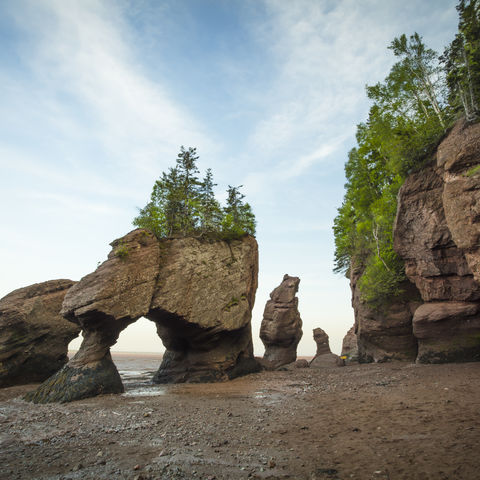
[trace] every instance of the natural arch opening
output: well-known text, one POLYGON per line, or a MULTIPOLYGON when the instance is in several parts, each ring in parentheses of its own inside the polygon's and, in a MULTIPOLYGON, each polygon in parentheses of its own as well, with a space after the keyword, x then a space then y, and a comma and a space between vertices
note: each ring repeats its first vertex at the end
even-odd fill
POLYGON ((83 336, 81 332, 80 331, 79 335, 69 342, 67 350, 68 354, 68 358, 71 359, 80 348, 81 344, 83 340, 83 336))
POLYGON ((120 334, 118 340, 111 348, 111 354, 113 362, 116 366, 126 390, 132 389, 151 381, 153 376, 161 364, 165 348, 161 340, 157 334, 155 323, 144 317, 141 318, 127 326, 120 334))

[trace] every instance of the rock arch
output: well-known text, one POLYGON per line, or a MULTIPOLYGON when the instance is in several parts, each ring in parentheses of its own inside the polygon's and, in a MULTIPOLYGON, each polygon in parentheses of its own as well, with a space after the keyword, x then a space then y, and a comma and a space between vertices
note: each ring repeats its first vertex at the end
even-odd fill
POLYGON ((258 366, 254 359, 251 335, 251 315, 257 286, 258 264, 258 248, 255 239, 249 236, 229 242, 204 238, 172 238, 159 240, 146 230, 138 229, 114 241, 107 260, 68 291, 61 312, 69 320, 81 326, 84 339, 78 352, 65 367, 47 380, 35 391, 28 395, 26 399, 42 403, 59 401, 64 402, 106 393, 119 393, 123 391, 122 382, 110 355, 110 347, 115 344, 121 331, 142 316, 155 322, 159 336, 167 349, 154 381, 158 383, 220 381, 257 370, 258 366))

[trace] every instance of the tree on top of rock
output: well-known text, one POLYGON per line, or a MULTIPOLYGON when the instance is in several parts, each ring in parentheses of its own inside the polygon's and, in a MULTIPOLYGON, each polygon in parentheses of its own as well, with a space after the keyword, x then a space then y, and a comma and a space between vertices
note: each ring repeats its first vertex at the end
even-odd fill
POLYGON ((196 164, 198 157, 195 148, 186 149, 182 146, 176 160, 176 166, 163 173, 159 180, 155 182, 149 202, 145 207, 139 210, 139 215, 132 221, 135 226, 151 230, 157 237, 209 235, 220 238, 229 239, 239 238, 247 234, 255 235, 255 217, 248 203, 243 203, 244 195, 239 192, 239 187, 229 187, 227 205, 223 209, 215 197, 212 170, 208 169, 203 180, 199 179, 198 175, 199 171, 196 164))

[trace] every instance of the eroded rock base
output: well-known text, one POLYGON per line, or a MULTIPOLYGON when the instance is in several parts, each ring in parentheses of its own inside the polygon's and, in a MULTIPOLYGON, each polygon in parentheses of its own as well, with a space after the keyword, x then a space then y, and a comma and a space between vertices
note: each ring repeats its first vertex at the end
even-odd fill
POLYGON ((64 366, 61 370, 47 380, 36 390, 27 394, 24 399, 36 403, 48 403, 57 402, 64 403, 91 397, 102 394, 123 393, 124 389, 120 376, 111 358, 110 353, 100 361, 77 368, 68 365, 64 366))

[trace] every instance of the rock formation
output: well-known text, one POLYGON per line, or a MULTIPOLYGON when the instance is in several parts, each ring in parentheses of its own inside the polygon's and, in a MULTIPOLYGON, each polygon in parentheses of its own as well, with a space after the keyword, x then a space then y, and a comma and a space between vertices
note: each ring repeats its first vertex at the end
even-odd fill
POLYGON ((361 269, 352 268, 350 274, 350 284, 352 291, 352 306, 354 310, 355 318, 354 332, 356 331, 358 359, 361 363, 370 362, 382 362, 394 360, 409 361, 414 361, 417 354, 417 342, 413 334, 412 319, 415 311, 421 303, 420 297, 415 287, 406 280, 403 285, 404 294, 392 300, 388 305, 372 307, 361 298, 358 282, 362 273, 361 269))
POLYGON ((409 176, 399 192, 397 216, 394 231, 394 248, 405 261, 406 275, 417 287, 425 303, 415 313, 413 319, 413 332, 418 341, 418 362, 432 362, 480 360, 480 285, 479 280, 480 246, 480 174, 473 168, 480 163, 480 124, 469 126, 459 121, 454 128, 438 148, 435 163, 417 173, 409 176))
POLYGON ((74 283, 70 280, 52 280, 18 289, 0 299, 0 387, 37 382, 43 381, 61 368, 68 360, 67 356, 68 344, 80 333, 80 327, 64 319, 60 314, 61 307, 65 294, 74 283))
POLYGON ((28 399, 38 402, 70 401, 103 393, 123 392, 123 386, 110 354, 110 348, 116 341, 120 332, 143 315, 156 323, 158 333, 167 349, 154 381, 158 383, 220 381, 257 370, 258 366, 253 357, 250 320, 257 286, 258 258, 257 244, 253 236, 229 242, 192 238, 173 238, 158 240, 149 232, 138 229, 111 243, 112 249, 107 260, 92 273, 80 280, 65 298, 62 311, 64 316, 82 327, 84 340, 77 355, 59 372, 41 385, 28 399))
POLYGON ((337 365, 339 365, 340 358, 336 355, 331 352, 329 345, 329 338, 325 331, 320 328, 315 328, 313 331, 313 337, 317 347, 316 354, 310 363, 310 368, 319 368, 337 365))
POLYGON ((263 359, 263 363, 271 368, 276 368, 290 363, 295 362, 297 346, 302 336, 302 323, 298 309, 298 299, 296 296, 300 280, 298 277, 292 277, 286 274, 281 284, 273 290, 266 304, 260 332, 260 337, 265 346, 265 351, 263 359))
POLYGON ((352 326, 347 333, 343 339, 341 356, 346 358, 346 363, 352 363, 358 361, 358 351, 357 336, 355 332, 355 326, 352 326))

